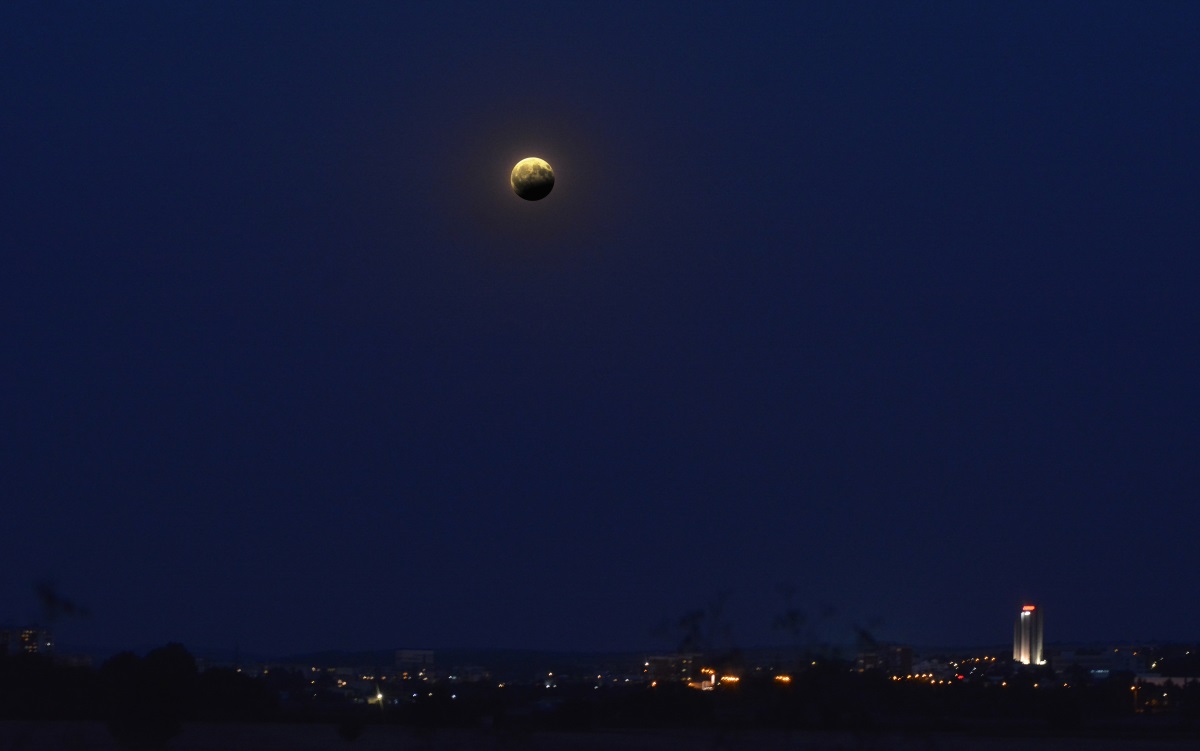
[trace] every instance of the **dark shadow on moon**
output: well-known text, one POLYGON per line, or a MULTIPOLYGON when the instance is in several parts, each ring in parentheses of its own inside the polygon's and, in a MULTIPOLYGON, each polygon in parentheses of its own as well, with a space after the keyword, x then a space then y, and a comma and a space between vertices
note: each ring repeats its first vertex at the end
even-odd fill
POLYGON ((546 197, 553 188, 555 180, 552 168, 543 161, 523 160, 514 167, 510 182, 514 192, 518 196, 528 201, 536 201, 546 197))

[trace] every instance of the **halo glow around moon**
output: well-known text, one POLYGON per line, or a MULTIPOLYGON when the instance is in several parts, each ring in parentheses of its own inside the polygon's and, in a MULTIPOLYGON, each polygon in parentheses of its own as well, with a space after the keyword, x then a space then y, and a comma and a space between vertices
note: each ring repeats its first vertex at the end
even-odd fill
POLYGON ((529 157, 521 160, 514 166, 510 178, 510 185, 517 196, 529 201, 536 201, 542 199, 550 193, 553 187, 555 179, 551 166, 545 161, 537 157, 529 157))

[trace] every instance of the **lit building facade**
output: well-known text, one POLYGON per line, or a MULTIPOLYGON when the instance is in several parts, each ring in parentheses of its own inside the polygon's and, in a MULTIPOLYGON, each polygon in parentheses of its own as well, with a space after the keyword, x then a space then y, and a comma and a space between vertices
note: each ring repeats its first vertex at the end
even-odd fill
POLYGON ((53 652, 54 644, 50 630, 34 626, 21 628, 0 628, 0 655, 35 654, 49 654, 53 652))
POLYGON ((417 679, 428 680, 434 678, 434 654, 433 650, 409 649, 403 649, 395 651, 395 669, 404 680, 417 679))
POLYGON ((1045 664, 1043 645, 1043 611, 1033 604, 1025 604, 1017 617, 1014 629, 1013 656, 1014 661, 1027 665, 1040 665, 1045 664))
MULTIPOLYGON (((700 655, 696 653, 676 653, 678 654, 652 656, 645 659, 643 672, 644 680, 652 685, 679 682, 688 683, 697 679, 696 671, 699 666, 700 655)), ((705 678, 715 673, 704 673, 705 678)))
POLYGON ((903 676, 911 674, 913 669, 913 651, 911 647, 891 644, 876 644, 860 649, 856 661, 856 668, 858 672, 866 672, 872 670, 881 670, 885 676, 903 676))

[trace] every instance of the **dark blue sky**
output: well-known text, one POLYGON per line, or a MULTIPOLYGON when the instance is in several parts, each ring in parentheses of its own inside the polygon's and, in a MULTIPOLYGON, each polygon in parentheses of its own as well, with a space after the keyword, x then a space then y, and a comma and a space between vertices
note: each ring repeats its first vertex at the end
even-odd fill
POLYGON ((786 583, 825 639, 870 622, 881 637, 920 644, 1004 642, 1023 598, 1045 607, 1047 639, 1200 638, 1197 488, 1200 484, 1200 260, 1200 5, 1189 2, 1005 2, 703 4, 695 3, 5 3, 0 9, 0 347, 0 492, 4 497, 0 622, 38 618, 33 583, 49 579, 93 614, 60 626, 62 642, 120 647, 168 642, 263 651, 438 645, 629 649, 665 645, 655 626, 729 592, 728 616, 741 645, 787 641, 770 627, 786 583), (511 164, 529 154, 545 157, 558 173, 555 191, 539 204, 519 201, 506 185, 511 164))

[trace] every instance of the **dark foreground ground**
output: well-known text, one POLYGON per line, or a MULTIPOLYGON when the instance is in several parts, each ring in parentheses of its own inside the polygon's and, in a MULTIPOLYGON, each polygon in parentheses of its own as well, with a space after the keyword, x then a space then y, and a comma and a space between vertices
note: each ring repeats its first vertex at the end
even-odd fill
MULTIPOLYGON (((1005 751, 1021 749, 1032 751, 1172 751, 1197 748, 1196 739, 1124 739, 1104 738, 984 737, 939 733, 880 733, 763 731, 722 734, 715 731, 688 730, 573 733, 536 733, 515 736, 477 731, 445 730, 422 733, 394 725, 369 726, 351 743, 340 738, 332 726, 289 724, 213 724, 191 724, 167 747, 173 751, 451 751, 899 751, 1005 751)), ((97 723, 56 723, 0 722, 0 751, 119 751, 104 725, 97 723)))

